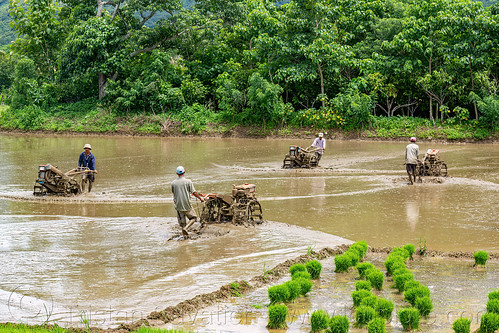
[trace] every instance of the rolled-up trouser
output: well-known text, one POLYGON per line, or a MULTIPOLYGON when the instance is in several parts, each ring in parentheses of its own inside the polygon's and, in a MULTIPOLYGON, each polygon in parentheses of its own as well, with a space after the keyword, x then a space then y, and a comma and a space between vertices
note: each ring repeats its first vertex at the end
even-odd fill
POLYGON ((194 210, 194 209, 191 208, 189 211, 177 211, 177 216, 178 222, 181 227, 181 228, 185 228, 186 224, 186 218, 190 220, 195 219, 197 219, 197 216, 194 210))

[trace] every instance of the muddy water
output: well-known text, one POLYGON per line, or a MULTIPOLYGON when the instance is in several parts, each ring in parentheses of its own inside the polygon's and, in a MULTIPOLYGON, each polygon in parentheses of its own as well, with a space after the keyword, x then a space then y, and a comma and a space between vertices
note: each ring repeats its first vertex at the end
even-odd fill
MULTIPOLYGON (((355 289, 355 283, 358 279, 358 272, 353 268, 347 273, 334 273, 334 258, 321 261, 323 268, 320 279, 314 281, 314 287, 306 297, 300 297, 288 305, 287 330, 267 330, 268 318, 268 299, 267 288, 261 288, 244 297, 234 298, 229 302, 223 302, 206 308, 194 314, 182 317, 169 324, 162 325, 163 328, 179 328, 201 332, 215 332, 219 331, 239 333, 246 332, 311 332, 310 317, 314 310, 323 309, 331 315, 347 316, 351 325, 350 332, 358 333, 367 332, 366 328, 357 328, 353 325, 356 320, 351 294, 355 289)), ((473 261, 461 259, 439 258, 418 258, 414 261, 409 261, 407 266, 414 274, 415 278, 430 289, 434 309, 427 318, 421 318, 419 331, 435 333, 453 333, 452 325, 454 321, 462 317, 470 319, 472 332, 480 327, 480 318, 486 311, 487 296, 499 279, 499 265, 497 261, 490 263, 487 269, 476 269, 472 267, 473 261)), ((409 305, 404 299, 403 294, 398 293, 391 278, 384 280, 383 290, 373 292, 378 296, 392 301, 395 306, 391 317, 386 326, 386 332, 402 332, 403 328, 397 315, 398 310, 409 305)), ((369 254, 365 260, 371 262, 380 269, 384 270, 383 259, 369 254)), ((287 276, 276 284, 287 281, 291 278, 287 276)))
POLYGON ((421 150, 437 148, 449 166, 450 177, 439 183, 429 181, 411 187, 406 184, 403 162, 404 143, 354 142, 329 142, 320 170, 280 170, 282 160, 289 144, 309 145, 311 140, 273 140, 43 136, 21 136, 1 135, 0 140, 0 260, 2 267, 0 278, 0 321, 29 322, 36 323, 55 320, 74 325, 86 320, 101 327, 133 321, 151 312, 204 292, 212 291, 231 280, 247 278, 258 274, 287 258, 302 254, 310 247, 331 246, 352 240, 365 239, 372 246, 394 246, 409 242, 425 244, 431 249, 450 251, 499 250, 498 194, 499 190, 499 148, 498 144, 468 145, 420 144, 421 150), (168 241, 177 231, 169 184, 175 178, 174 171, 178 164, 182 164, 200 192, 228 192, 232 184, 255 183, 266 219, 286 223, 300 228, 268 225, 253 229, 231 231, 226 236, 206 238, 186 242, 168 241), (32 199, 32 189, 38 164, 52 163, 65 171, 73 168, 85 142, 93 145, 99 172, 93 193, 69 200, 32 199))

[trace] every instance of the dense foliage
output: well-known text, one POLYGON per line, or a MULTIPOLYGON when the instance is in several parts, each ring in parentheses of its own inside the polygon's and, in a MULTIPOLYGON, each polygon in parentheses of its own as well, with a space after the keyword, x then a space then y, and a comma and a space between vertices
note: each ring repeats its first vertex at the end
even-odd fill
MULTIPOLYGON (((141 115, 172 119, 185 123, 187 132, 196 132, 212 121, 244 125, 260 124, 267 129, 286 125, 353 130, 362 129, 391 136, 414 134, 414 130, 398 124, 392 127, 382 120, 396 116, 401 119, 420 117, 423 127, 454 126, 444 134, 451 139, 469 132, 469 138, 482 138, 499 129, 499 5, 484 6, 471 0, 361 0, 354 2, 343 0, 295 0, 278 5, 270 0, 200 0, 195 2, 175 0, 133 0, 105 5, 103 0, 10 0, 9 11, 12 27, 19 36, 10 48, 12 52, 0 52, 0 90, 13 110, 36 107, 51 117, 59 106, 89 100, 99 100, 98 106, 113 117, 141 115)), ((405 121, 411 126, 422 127, 411 121, 405 121)))

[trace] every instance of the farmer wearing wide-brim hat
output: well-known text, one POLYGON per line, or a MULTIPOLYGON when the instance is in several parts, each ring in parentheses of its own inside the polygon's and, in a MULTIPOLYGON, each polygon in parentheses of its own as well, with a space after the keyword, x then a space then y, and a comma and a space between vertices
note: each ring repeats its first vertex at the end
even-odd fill
POLYGON ((92 149, 91 145, 87 143, 83 146, 84 151, 80 154, 78 163, 78 167, 88 168, 88 169, 92 171, 86 175, 88 180, 90 181, 89 184, 88 189, 90 193, 92 186, 92 184, 95 179, 95 173, 97 173, 95 158, 95 156, 91 153, 91 149, 92 149))

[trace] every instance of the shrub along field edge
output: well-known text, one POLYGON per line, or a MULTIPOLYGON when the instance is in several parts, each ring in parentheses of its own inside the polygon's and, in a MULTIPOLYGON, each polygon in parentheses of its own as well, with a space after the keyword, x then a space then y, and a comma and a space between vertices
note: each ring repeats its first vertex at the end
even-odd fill
POLYGON ((86 105, 85 101, 66 107, 58 107, 48 112, 36 106, 31 106, 16 110, 0 104, 0 130, 51 133, 69 133, 123 135, 170 136, 192 135, 214 137, 266 137, 270 136, 285 137, 313 137, 319 132, 326 132, 326 137, 340 139, 393 140, 404 140, 413 135, 422 140, 431 141, 482 142, 495 141, 499 139, 499 132, 492 130, 473 120, 457 122, 449 119, 443 122, 413 117, 396 117, 370 116, 368 124, 360 129, 348 129, 329 126, 319 122, 302 126, 291 118, 277 126, 253 125, 245 125, 246 122, 240 120, 228 121, 225 117, 207 110, 202 106, 190 108, 179 113, 147 114, 134 114, 126 116, 119 116, 92 103, 86 105))

